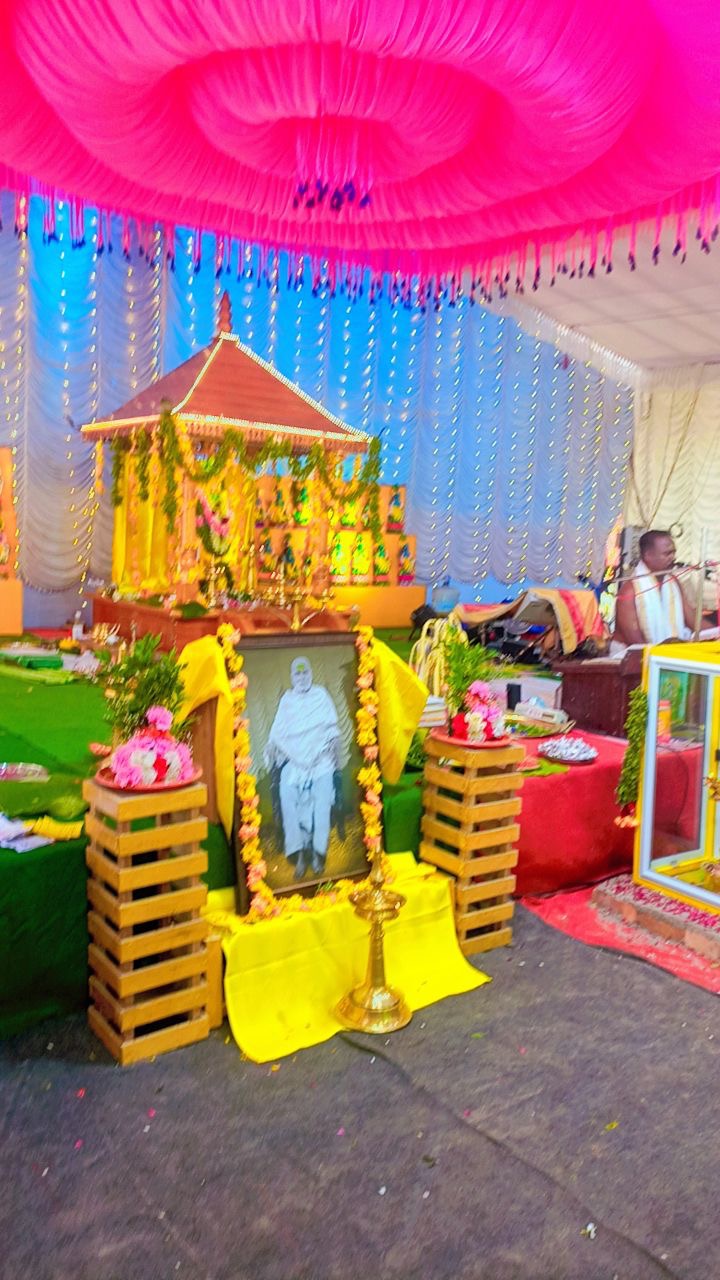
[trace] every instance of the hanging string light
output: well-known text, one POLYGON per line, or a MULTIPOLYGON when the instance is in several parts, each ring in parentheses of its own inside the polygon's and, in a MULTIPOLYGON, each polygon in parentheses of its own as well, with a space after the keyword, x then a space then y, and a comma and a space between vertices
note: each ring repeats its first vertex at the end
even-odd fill
POLYGON ((279 260, 279 254, 275 253, 273 257, 269 283, 268 334, 267 360, 271 364, 275 364, 276 360, 278 328, 279 284, 280 265, 279 260))
POLYGON ((400 400, 400 406, 395 441, 395 450, 390 463, 390 480, 394 485, 406 481, 406 456, 408 445, 408 422, 411 406, 416 392, 417 376, 419 368, 419 338, 423 317, 417 306, 411 313, 405 369, 406 373, 404 396, 400 400))
POLYGON ((524 336, 520 327, 516 325, 514 352, 510 414, 508 484, 507 506, 508 510, 507 535, 507 555, 504 582, 512 582, 518 577, 517 570, 519 559, 516 555, 516 537, 519 527, 517 503, 518 451, 518 442, 520 414, 520 383, 521 361, 524 336))
POLYGON ((375 397, 377 366, 376 333, 378 320, 376 307, 369 304, 367 308, 368 314, 367 349, 364 364, 361 368, 361 378, 362 398, 359 427, 367 432, 371 430, 372 411, 375 397))
POLYGON ((552 351, 552 370, 548 411, 547 460, 548 488, 544 509, 543 556, 543 583, 547 584, 554 576, 551 570, 550 557, 556 535, 556 520, 554 514, 555 495, 551 486, 554 473, 557 453, 557 433, 559 382, 559 370, 563 358, 558 351, 552 351))
MULTIPOLYGON (((99 396, 99 383, 97 349, 98 324, 97 319, 97 217, 91 217, 90 222, 90 239, 95 242, 95 252, 88 281, 88 294, 90 305, 90 339, 89 352, 91 356, 88 415, 91 419, 97 417, 99 396)), ((85 596, 86 585, 91 563, 96 515, 99 508, 99 495, 96 491, 94 469, 91 457, 88 461, 91 477, 81 515, 85 523, 86 535, 81 560, 81 568, 78 593, 82 600, 82 610, 86 609, 88 602, 85 596)))
POLYGON ((558 531, 557 535, 558 547, 556 562, 560 576, 567 576, 573 571, 566 568, 566 542, 567 514, 569 495, 571 442, 575 426, 576 408, 575 400, 576 392, 576 363, 573 359, 569 362, 568 373, 566 411, 563 444, 561 455, 560 496, 558 515, 558 531))
POLYGON ((443 577, 449 573, 450 561, 452 526, 454 513, 459 429, 462 409, 462 377, 463 371, 462 348, 464 304, 462 299, 460 303, 453 311, 454 325, 451 337, 451 353, 450 427, 447 443, 447 456, 446 460, 447 472, 447 499, 442 518, 444 528, 442 540, 442 553, 440 563, 440 572, 443 577))
POLYGON ((533 343, 530 396, 524 464, 525 468, 525 480, 523 490, 519 564, 518 562, 518 576, 520 581, 525 581, 528 577, 528 551, 532 520, 534 470, 540 375, 541 345, 537 338, 533 343))
MULTIPOLYGON (((2 383, 5 418, 9 433, 11 451, 12 497, 15 515, 16 541, 13 569, 16 574, 20 572, 21 522, 25 504, 21 500, 21 474, 19 464, 22 456, 24 477, 26 444, 20 453, 20 433, 23 416, 21 389, 25 373, 25 348, 28 317, 27 248, 27 196, 21 195, 18 200, 20 215, 18 219, 19 231, 19 246, 17 257, 15 302, 11 320, 12 336, 9 341, 0 340, 0 376, 2 383)), ((2 330, 2 308, 0 308, 0 333, 2 330)))

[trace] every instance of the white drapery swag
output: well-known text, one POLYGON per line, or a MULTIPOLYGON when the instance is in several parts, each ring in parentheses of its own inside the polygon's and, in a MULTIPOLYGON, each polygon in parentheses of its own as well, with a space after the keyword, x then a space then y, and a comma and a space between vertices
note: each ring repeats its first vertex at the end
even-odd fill
POLYGON ((708 367, 703 376, 683 386, 660 387, 637 397, 634 446, 627 489, 626 518, 628 523, 644 527, 667 528, 672 530, 681 560, 695 563, 700 555, 702 530, 706 531, 705 550, 709 559, 720 560, 720 379, 716 370, 715 380, 708 380, 713 371, 708 367))
POLYGON ((116 229, 113 252, 96 256, 96 219, 89 216, 85 246, 70 247, 67 206, 59 210, 58 241, 43 243, 41 203, 32 198, 28 239, 13 236, 13 197, 1 198, 3 230, 0 234, 0 440, 15 449, 21 573, 27 583, 44 592, 84 594, 88 578, 109 574, 112 516, 107 493, 99 504, 93 490, 93 453, 75 429, 83 421, 110 413, 136 391, 180 363, 213 337, 220 292, 230 290, 235 331, 249 346, 351 424, 382 435, 384 479, 408 484, 408 526, 418 537, 417 577, 430 583, 446 575, 479 588, 487 576, 504 583, 564 580, 601 569, 605 536, 623 507, 627 460, 632 438, 632 392, 521 329, 513 317, 496 315, 467 301, 425 312, 376 304, 288 288, 282 269, 277 292, 257 281, 257 256, 248 249, 241 270, 215 277, 213 238, 206 237, 200 270, 194 269, 190 234, 178 233, 174 270, 159 258, 152 264, 134 252, 124 259, 116 229))

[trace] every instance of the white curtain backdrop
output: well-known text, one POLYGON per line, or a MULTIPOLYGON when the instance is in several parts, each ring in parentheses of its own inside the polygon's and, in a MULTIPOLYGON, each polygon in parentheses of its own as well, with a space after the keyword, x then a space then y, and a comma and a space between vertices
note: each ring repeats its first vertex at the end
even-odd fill
POLYGON ((94 491, 92 451, 77 433, 80 423, 113 411, 136 391, 177 365, 213 337, 220 293, 230 291, 234 328, 244 342, 349 423, 382 436, 384 479, 408 484, 408 527, 418 538, 417 577, 431 584, 446 575, 465 585, 466 597, 506 595, 507 583, 567 581, 601 569, 605 537, 622 508, 633 421, 632 391, 522 329, 513 316, 496 314, 466 301, 425 311, 348 298, 288 285, 287 264, 281 257, 276 290, 258 280, 258 254, 251 250, 216 277, 214 238, 203 237, 201 266, 194 264, 192 235, 178 232, 174 265, 144 258, 133 243, 127 259, 116 227, 112 250, 97 255, 97 218, 89 216, 85 245, 70 246, 67 206, 58 208, 58 239, 44 244, 41 201, 33 197, 28 239, 13 235, 13 197, 0 196, 3 228, 0 243, 0 443, 13 446, 22 575, 29 589, 26 622, 61 621, 83 603, 89 579, 108 575, 112 513, 94 491))
POLYGON ((720 379, 674 388, 660 388, 637 397, 634 449, 627 490, 626 517, 628 523, 641 526, 672 529, 681 559, 694 563, 699 558, 702 532, 706 531, 706 551, 709 559, 720 560, 720 379))

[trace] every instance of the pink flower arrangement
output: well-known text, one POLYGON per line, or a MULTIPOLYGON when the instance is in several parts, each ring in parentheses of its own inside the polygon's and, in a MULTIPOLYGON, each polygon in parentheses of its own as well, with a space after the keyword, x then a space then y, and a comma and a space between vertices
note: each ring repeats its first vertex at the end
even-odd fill
POLYGON ((166 707, 159 705, 155 705, 150 707, 146 715, 147 723, 162 733, 169 733, 172 726, 173 718, 172 712, 166 707))
POLYGON ((198 515, 196 523, 199 529, 205 524, 216 536, 223 539, 228 536, 230 529, 230 516, 219 517, 215 513, 206 498, 204 493, 200 492, 199 496, 199 500, 202 511, 202 516, 198 515))
POLYGON ((468 688, 464 701, 465 710, 459 711, 451 720, 451 732, 454 737, 476 742, 483 742, 501 738, 505 731, 504 717, 497 698, 488 684, 481 681, 474 681, 468 688))
POLYGON ((169 731, 174 717, 167 707, 153 706, 148 711, 146 716, 148 727, 140 730, 114 751, 109 761, 109 766, 118 785, 125 789, 142 789, 162 783, 181 783, 192 779, 195 771, 191 752, 188 746, 174 738, 169 731))

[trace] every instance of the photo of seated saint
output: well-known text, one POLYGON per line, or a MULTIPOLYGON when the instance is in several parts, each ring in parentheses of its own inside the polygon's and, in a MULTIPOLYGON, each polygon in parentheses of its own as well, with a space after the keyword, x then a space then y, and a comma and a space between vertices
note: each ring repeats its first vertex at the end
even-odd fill
POLYGON ((311 664, 305 656, 298 656, 292 660, 290 667, 290 688, 282 693, 265 746, 264 759, 270 774, 275 823, 283 829, 281 843, 286 857, 294 864, 294 878, 299 881, 305 877, 309 868, 318 876, 325 868, 336 797, 340 802, 334 817, 339 826, 343 824, 340 764, 340 731, 337 711, 331 696, 323 686, 314 684, 311 664))

